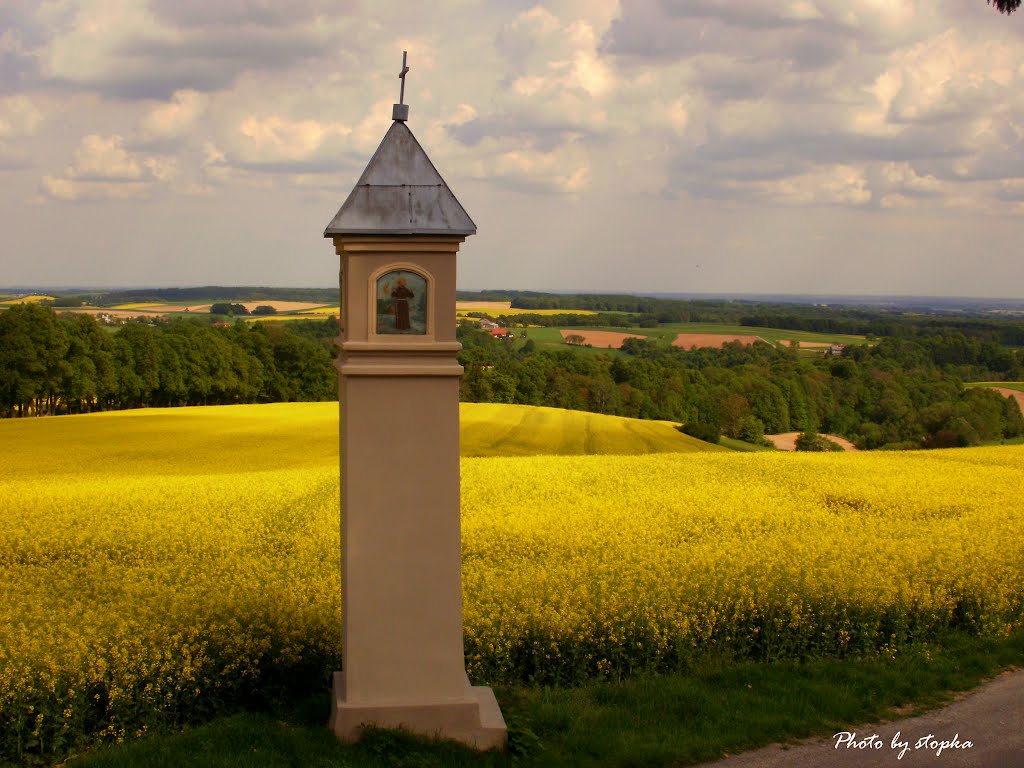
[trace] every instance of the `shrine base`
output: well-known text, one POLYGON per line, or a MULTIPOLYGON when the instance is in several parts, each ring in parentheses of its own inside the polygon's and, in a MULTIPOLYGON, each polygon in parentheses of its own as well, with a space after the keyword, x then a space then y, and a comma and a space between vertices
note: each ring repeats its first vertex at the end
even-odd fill
POLYGON ((507 729, 498 704, 491 689, 483 686, 472 686, 467 689, 467 697, 464 701, 414 704, 361 702, 351 703, 345 700, 344 672, 335 672, 334 677, 332 713, 329 726, 341 740, 350 742, 358 739, 363 726, 387 728, 403 728, 415 733, 430 737, 454 740, 480 750, 504 748, 507 740, 507 729))

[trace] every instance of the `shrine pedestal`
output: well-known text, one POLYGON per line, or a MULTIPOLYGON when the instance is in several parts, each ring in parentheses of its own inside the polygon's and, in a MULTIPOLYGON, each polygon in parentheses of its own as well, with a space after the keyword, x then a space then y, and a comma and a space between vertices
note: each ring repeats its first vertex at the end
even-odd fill
POLYGON ((336 672, 334 676, 333 703, 330 727, 341 740, 352 741, 357 740, 363 727, 405 728, 415 733, 430 737, 451 739, 481 750, 505 747, 507 736, 506 725, 492 690, 488 687, 467 685, 467 696, 464 700, 425 702, 353 702, 346 699, 345 672, 336 672))
POLYGON ((459 419, 460 344, 456 337, 456 255, 463 240, 477 230, 404 123, 396 119, 354 189, 324 233, 333 240, 341 264, 339 357, 337 361, 340 411, 342 620, 342 672, 336 672, 330 726, 342 740, 357 739, 362 726, 403 727, 420 734, 453 739, 482 750, 506 745, 507 730, 492 690, 470 685, 465 669, 462 606, 459 419))

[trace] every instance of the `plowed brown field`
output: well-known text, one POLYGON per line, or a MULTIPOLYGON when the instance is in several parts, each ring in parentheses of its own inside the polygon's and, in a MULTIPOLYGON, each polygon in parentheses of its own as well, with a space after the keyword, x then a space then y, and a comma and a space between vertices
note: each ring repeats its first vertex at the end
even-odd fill
MULTIPOLYGON (((797 344, 799 348, 815 349, 818 348, 827 348, 832 346, 832 343, 827 342, 798 341, 797 344)), ((790 345, 793 342, 789 340, 780 340, 780 343, 786 346, 790 345)))
POLYGON ((627 338, 647 338, 642 335, 617 332, 605 331, 566 329, 562 329, 560 332, 564 340, 571 335, 583 336, 584 340, 583 344, 588 344, 593 347, 618 349, 627 338))
MULTIPOLYGON (((765 438, 772 442, 777 449, 787 451, 796 451, 796 439, 803 433, 799 432, 791 432, 771 435, 765 435, 765 438)), ((833 435, 823 434, 818 435, 838 444, 847 451, 856 451, 860 449, 844 438, 833 435)))
POLYGON ((1024 412, 1024 392, 1004 387, 989 387, 1006 397, 1010 397, 1014 398, 1023 412, 1024 412))
POLYGON ((744 344, 752 344, 757 341, 766 341, 759 336, 712 334, 680 333, 674 341, 673 346, 689 349, 706 347, 715 348, 721 348, 725 343, 738 341, 744 344))

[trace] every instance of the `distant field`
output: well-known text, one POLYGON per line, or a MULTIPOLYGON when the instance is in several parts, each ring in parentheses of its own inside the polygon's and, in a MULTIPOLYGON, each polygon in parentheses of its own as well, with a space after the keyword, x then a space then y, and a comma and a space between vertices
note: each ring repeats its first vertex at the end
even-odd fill
POLYGON ((256 315, 240 316, 236 318, 249 322, 282 321, 320 321, 327 320, 331 315, 327 314, 299 313, 294 314, 256 315))
POLYGON ((767 341, 759 336, 747 335, 723 334, 691 333, 681 333, 672 342, 673 346, 685 349, 706 348, 723 348, 725 344, 738 342, 744 345, 748 345, 767 341))
POLYGON ((313 311, 321 308, 325 305, 318 303, 300 302, 290 301, 263 300, 265 301, 252 301, 240 302, 251 312, 260 306, 272 306, 279 312, 306 311, 313 311))
MULTIPOLYGON (((802 433, 800 432, 785 433, 765 435, 765 438, 771 442, 778 450, 789 451, 796 451, 796 441, 802 433)), ((839 445, 846 451, 857 451, 855 444, 844 438, 836 435, 824 434, 819 433, 819 436, 829 440, 839 445)))
POLYGON ((982 388, 988 388, 993 390, 1006 397, 1011 397, 1016 400, 1022 412, 1024 412, 1024 382, 978 382, 966 384, 967 387, 982 388))
POLYGON ((735 325, 704 323, 679 323, 663 325, 656 329, 650 329, 658 338, 672 338, 680 333, 721 335, 756 336, 770 343, 780 346, 788 346, 790 341, 807 342, 814 344, 847 344, 866 343, 865 337, 848 335, 805 332, 792 330, 735 325))
POLYGON ((464 403, 460 405, 462 455, 468 457, 554 455, 630 455, 654 453, 687 453, 699 451, 725 451, 729 449, 701 441, 679 432, 671 422, 639 420, 584 412, 533 406, 497 404, 464 403))
POLYGON ((485 311, 505 309, 511 308, 511 301, 456 301, 456 310, 466 310, 485 311))
POLYGON ((572 346, 566 344, 562 335, 563 331, 569 334, 600 331, 620 333, 627 332, 645 336, 649 335, 645 329, 628 329, 601 327, 597 328, 585 327, 531 327, 523 329, 519 328, 513 329, 515 348, 521 347, 528 340, 532 340, 538 349, 559 350, 571 349, 581 354, 602 354, 625 355, 617 349, 604 349, 596 347, 572 346), (522 338, 524 331, 527 335, 526 339, 522 338))
MULTIPOLYGON (((706 323, 676 323, 661 325, 656 328, 572 327, 563 326, 525 329, 528 337, 539 347, 551 349, 566 348, 563 336, 567 334, 584 335, 595 332, 628 334, 660 341, 667 348, 682 334, 692 334, 707 337, 717 336, 759 338, 778 347, 787 348, 792 340, 801 344, 809 353, 820 352, 821 347, 833 344, 847 344, 868 343, 864 337, 835 334, 824 334, 777 329, 706 323)), ((581 351, 617 353, 617 350, 598 350, 596 343, 593 348, 573 347, 581 351)), ((523 329, 515 329, 517 346, 526 342, 519 337, 523 329)), ((708 339, 708 345, 716 346, 710 343, 715 339, 708 339)))
POLYGON ((619 349, 628 338, 645 338, 644 335, 614 331, 597 330, 578 328, 569 329, 561 329, 560 333, 567 343, 571 343, 570 338, 575 336, 583 338, 582 344, 589 345, 594 348, 619 349))
POLYGON ((965 384, 966 387, 975 388, 1001 388, 1024 392, 1024 382, 973 382, 965 384))
POLYGON ((47 295, 28 295, 26 296, 20 296, 6 297, 2 300, 0 300, 0 304, 14 304, 36 302, 53 300, 54 297, 47 295))
MULTIPOLYGON (((121 318, 182 314, 208 314, 213 303, 154 303, 139 302, 121 304, 108 308, 72 308, 59 310, 92 314, 106 313, 121 318)), ((260 306, 272 306, 279 314, 289 317, 299 314, 310 316, 338 314, 339 308, 316 303, 306 302, 267 300, 224 302, 229 303, 240 303, 251 312, 260 306)), ((268 316, 272 319, 277 316, 268 316)))
POLYGON ((597 314, 597 311, 585 310, 541 309, 534 310, 530 309, 496 308, 489 308, 477 306, 463 308, 457 306, 456 313, 457 317, 463 317, 467 316, 469 312, 483 312, 495 317, 512 317, 525 314, 532 314, 545 316, 571 314, 584 315, 590 315, 597 314))
POLYGON ((166 316, 167 312, 155 312, 143 309, 113 309, 89 307, 78 307, 74 308, 58 308, 54 311, 61 313, 86 314, 95 316, 102 315, 108 315, 115 318, 128 319, 142 317, 151 317, 166 316))

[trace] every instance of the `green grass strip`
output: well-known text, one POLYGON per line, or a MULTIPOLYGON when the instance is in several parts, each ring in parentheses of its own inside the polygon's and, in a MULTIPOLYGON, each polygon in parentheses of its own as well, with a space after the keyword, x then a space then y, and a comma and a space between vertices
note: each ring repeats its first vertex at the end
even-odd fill
POLYGON ((898 656, 845 660, 828 659, 764 663, 707 660, 685 674, 646 676, 619 682, 595 682, 577 688, 505 687, 496 690, 510 729, 509 752, 479 754, 450 743, 434 743, 398 732, 370 731, 357 745, 340 744, 326 727, 330 697, 326 690, 300 703, 281 704, 275 714, 236 714, 178 734, 159 734, 67 761, 66 765, 88 768, 173 767, 182 766, 276 768, 283 766, 366 768, 381 766, 547 766, 608 767, 689 765, 773 743, 831 734, 880 719, 911 716, 949 701, 955 692, 967 690, 1003 669, 1024 663, 1024 632, 995 641, 955 634, 938 643, 915 646, 898 656))
POLYGON ((964 384, 966 388, 1001 388, 1024 392, 1024 382, 972 382, 964 384))

